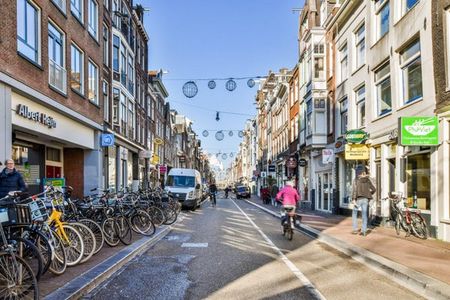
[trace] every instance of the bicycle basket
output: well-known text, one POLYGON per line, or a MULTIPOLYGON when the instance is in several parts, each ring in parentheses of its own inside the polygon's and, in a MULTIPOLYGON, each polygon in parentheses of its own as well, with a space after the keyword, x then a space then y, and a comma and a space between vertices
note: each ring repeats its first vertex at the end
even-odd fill
POLYGON ((29 208, 27 205, 19 204, 15 204, 11 205, 0 207, 0 221, 3 226, 19 225, 23 224, 27 225, 31 223, 31 217, 29 208))

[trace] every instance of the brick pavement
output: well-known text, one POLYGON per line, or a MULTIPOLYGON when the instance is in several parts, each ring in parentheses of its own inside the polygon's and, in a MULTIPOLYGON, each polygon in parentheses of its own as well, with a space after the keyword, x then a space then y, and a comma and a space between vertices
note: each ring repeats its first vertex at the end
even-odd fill
MULTIPOLYGON (((369 231, 366 237, 351 234, 352 228, 352 221, 351 217, 336 215, 326 214, 314 211, 300 211, 302 218, 302 223, 335 238, 383 257, 389 260, 400 264, 445 283, 450 285, 450 243, 434 239, 421 240, 413 236, 405 237, 405 233, 402 233, 398 236, 393 228, 385 227, 377 227, 369 231)), ((278 212, 279 208, 264 204, 258 197, 252 197, 250 201, 263 206, 273 211, 278 212)))

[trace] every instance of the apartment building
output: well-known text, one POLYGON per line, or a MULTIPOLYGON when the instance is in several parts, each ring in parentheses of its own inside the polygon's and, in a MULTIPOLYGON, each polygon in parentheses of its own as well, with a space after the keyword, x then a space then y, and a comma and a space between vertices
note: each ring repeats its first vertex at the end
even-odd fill
POLYGON ((108 2, 100 2, 93 0, 63 1, 53 0, 18 0, 16 1, 4 1, 0 7, 0 34, 1 38, 0 47, 0 120, 0 161, 10 157, 15 160, 17 168, 23 174, 30 191, 34 193, 42 190, 47 178, 65 178, 67 184, 73 186, 76 197, 82 195, 90 189, 102 185, 102 149, 99 144, 106 98, 102 87, 110 85, 110 80, 102 73, 103 55, 106 48, 102 41, 103 37, 104 22, 108 23, 108 2))

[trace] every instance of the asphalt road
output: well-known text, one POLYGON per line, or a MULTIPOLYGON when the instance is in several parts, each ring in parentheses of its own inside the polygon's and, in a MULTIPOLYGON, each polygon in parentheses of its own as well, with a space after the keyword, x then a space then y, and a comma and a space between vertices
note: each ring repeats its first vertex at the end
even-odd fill
POLYGON ((217 207, 211 207, 209 202, 205 202, 200 209, 194 212, 184 212, 188 215, 162 240, 156 244, 144 254, 128 264, 112 278, 92 292, 86 299, 215 299, 397 299, 422 299, 416 295, 381 275, 335 250, 314 240, 307 236, 296 232, 292 241, 288 241, 281 233, 281 226, 279 220, 241 200, 229 199, 218 199, 217 207))

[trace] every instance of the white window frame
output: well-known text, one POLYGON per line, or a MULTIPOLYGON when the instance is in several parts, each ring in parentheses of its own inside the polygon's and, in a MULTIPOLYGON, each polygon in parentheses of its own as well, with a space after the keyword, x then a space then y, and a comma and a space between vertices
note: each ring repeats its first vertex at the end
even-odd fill
POLYGON ((349 63, 348 56, 348 43, 346 42, 340 47, 339 51, 340 69, 340 83, 344 81, 348 78, 349 68, 349 66, 348 61, 349 63), (343 65, 344 61, 346 66, 344 71, 343 65))
POLYGON ((325 47, 324 43, 316 43, 318 44, 314 44, 313 48, 314 52, 313 57, 313 64, 314 70, 313 75, 313 79, 318 80, 325 80, 325 47), (318 71, 316 69, 316 59, 322 60, 322 70, 317 75, 319 76, 315 76, 318 71))
POLYGON ((108 82, 106 80, 102 80, 102 88, 103 104, 104 116, 104 120, 109 123, 110 121, 110 111, 109 113, 110 105, 110 101, 111 103, 110 96, 110 91, 108 82))
POLYGON ((362 23, 357 29, 354 33, 355 47, 355 70, 358 69, 366 63, 366 32, 365 23, 362 23), (362 28, 363 32, 362 37, 358 36, 362 28))
POLYGON ((71 6, 71 12, 74 17, 80 22, 83 24, 84 22, 84 0, 70 0, 71 6), (77 3, 80 7, 79 9, 75 6, 77 3))
POLYGON ((349 101, 347 96, 343 96, 339 101, 339 119, 340 125, 339 123, 340 134, 341 136, 345 134, 348 130, 349 126, 348 122, 349 120, 348 107, 349 101), (345 127, 343 125, 343 119, 345 115, 345 127), (344 127, 345 128, 345 132, 344 129, 344 127), (345 106, 344 104, 345 102, 345 106))
POLYGON ((89 81, 88 88, 88 100, 97 105, 99 105, 99 67, 93 61, 89 59, 88 64, 88 83, 89 81), (91 70, 91 66, 96 70, 94 79, 92 77, 91 70), (90 91, 94 90, 94 96, 92 99, 90 96, 90 91), (93 83, 92 79, 93 80, 95 81, 93 83), (93 87, 94 89, 91 88, 93 87))
POLYGON ((63 11, 65 15, 66 9, 66 0, 51 0, 54 5, 58 7, 61 11, 63 11))
POLYGON ((375 2, 374 4, 374 8, 376 20, 375 25, 376 23, 375 30, 375 34, 376 36, 375 41, 377 41, 387 34, 389 32, 390 22, 391 17, 390 0, 379 0, 379 3, 375 2), (388 22, 387 31, 383 33, 381 33, 381 13, 386 6, 387 6, 388 10, 388 22))
POLYGON ((389 61, 385 62, 379 67, 374 71, 375 88, 376 102, 375 100, 376 108, 376 116, 378 117, 386 115, 392 112, 393 97, 392 88, 392 82, 390 66, 390 61, 388 60, 389 61), (391 99, 390 110, 383 113, 381 112, 380 101, 381 100, 380 89, 381 84, 387 80, 388 78, 390 81, 390 89, 391 99), (377 79, 377 73, 382 70, 385 66, 389 67, 389 72, 381 77, 377 79))
POLYGON ((76 44, 72 42, 71 45, 71 68, 70 77, 71 75, 70 86, 72 90, 74 90, 82 95, 84 95, 84 53, 81 49, 81 48, 76 45, 76 44), (72 56, 74 53, 74 49, 78 51, 81 54, 80 59, 81 64, 80 69, 80 90, 76 90, 78 89, 72 87, 72 77, 73 69, 72 60, 72 56))
MULTIPOLYGON (((50 52, 49 55, 49 83, 52 87, 65 94, 66 93, 67 85, 66 59, 66 35, 64 31, 60 28, 52 21, 49 18, 47 36, 51 35, 50 34, 50 26, 52 27, 61 34, 62 43, 61 48, 61 64, 57 62, 50 58, 50 52), (61 86, 58 86, 57 81, 57 74, 61 75, 61 83, 60 81, 61 86), (52 76, 53 73, 53 78, 52 76)), ((50 51, 50 49, 47 50, 50 51)))
POLYGON ((29 32, 26 32, 28 19, 26 18, 27 10, 25 7, 25 16, 19 17, 18 10, 16 11, 17 19, 17 23, 24 22, 24 26, 23 24, 25 37, 21 37, 18 32, 19 26, 17 24, 16 34, 17 32, 17 51, 31 61, 41 66, 41 9, 34 1, 28 0, 16 0, 17 7, 19 6, 19 2, 22 3, 26 3, 33 7, 36 11, 36 20, 34 21, 35 25, 34 36, 35 41, 34 45, 29 45, 27 36, 29 32), (26 53, 25 48, 32 49, 34 53, 34 57, 31 57, 26 53))
POLYGON ((421 100, 423 97, 423 83, 422 68, 421 71, 422 96, 414 98, 410 99, 407 99, 407 89, 408 89, 406 81, 407 77, 405 73, 408 67, 417 60, 420 59, 420 63, 422 63, 421 58, 421 50, 420 39, 417 39, 412 42, 408 44, 408 45, 404 50, 399 53, 400 57, 399 62, 400 60, 401 77, 403 90, 402 88, 402 98, 403 102, 402 103, 403 105, 408 104, 412 102, 421 100), (412 48, 417 42, 419 45, 419 51, 415 53, 411 57, 404 61, 403 60, 402 56, 405 51, 412 48))
POLYGON ((416 0, 416 2, 409 8, 408 9, 407 4, 408 0, 402 0, 401 3, 402 7, 401 8, 402 15, 404 15, 415 7, 420 1, 421 0, 416 0))
POLYGON ((365 84, 363 84, 358 87, 355 91, 356 112, 356 127, 359 128, 363 128, 365 127, 366 117, 367 116, 366 111, 366 88, 365 84), (364 122, 362 122, 361 117, 361 106, 364 105, 364 122), (364 93, 363 94, 359 93, 364 89, 364 93))
POLYGON ((96 40, 98 40, 98 35, 99 19, 98 14, 99 16, 99 6, 97 1, 93 0, 88 0, 88 31, 91 36, 96 40), (92 10, 94 10, 95 8, 94 15, 92 15, 92 10))
POLYGON ((102 32, 103 50, 103 62, 108 68, 110 64, 109 46, 110 34, 110 32, 107 25, 104 23, 103 22, 102 32), (105 29, 106 31, 106 36, 105 33, 105 29))

